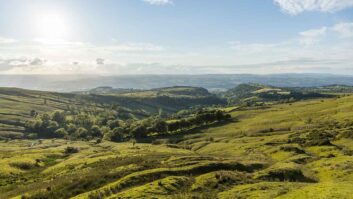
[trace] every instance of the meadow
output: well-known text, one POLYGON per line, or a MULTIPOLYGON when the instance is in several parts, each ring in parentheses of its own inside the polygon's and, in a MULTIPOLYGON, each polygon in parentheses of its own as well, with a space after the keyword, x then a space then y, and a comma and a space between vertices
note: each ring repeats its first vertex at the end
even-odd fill
POLYGON ((336 198, 350 198, 353 194, 352 186, 353 172, 353 141, 352 137, 353 95, 326 99, 307 100, 261 107, 229 107, 224 109, 233 117, 228 121, 207 125, 179 135, 157 137, 153 143, 113 142, 104 140, 99 143, 93 141, 76 141, 59 139, 29 140, 12 139, 0 141, 0 198, 230 198, 336 198))

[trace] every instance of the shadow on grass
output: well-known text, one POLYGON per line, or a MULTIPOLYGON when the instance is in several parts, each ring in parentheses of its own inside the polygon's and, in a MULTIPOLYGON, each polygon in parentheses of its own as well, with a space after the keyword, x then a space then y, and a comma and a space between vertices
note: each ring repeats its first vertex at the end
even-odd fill
POLYGON ((157 140, 168 140, 169 143, 177 143, 182 141, 185 140, 186 136, 192 135, 201 134, 206 130, 210 128, 214 128, 223 126, 228 124, 233 123, 239 121, 235 118, 232 118, 232 119, 216 122, 209 124, 204 125, 195 127, 190 129, 185 130, 171 134, 166 134, 148 137, 149 138, 138 139, 137 141, 140 143, 151 143, 157 140))

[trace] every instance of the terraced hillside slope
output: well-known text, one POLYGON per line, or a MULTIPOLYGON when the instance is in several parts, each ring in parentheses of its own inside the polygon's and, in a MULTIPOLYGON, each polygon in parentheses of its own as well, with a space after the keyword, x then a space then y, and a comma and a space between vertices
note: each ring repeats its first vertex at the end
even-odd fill
POLYGON ((188 134, 183 134, 160 138, 151 144, 134 143, 92 142, 57 140, 22 140, 0 141, 0 198, 173 198, 259 198, 263 199, 282 198, 352 198, 353 170, 353 96, 336 98, 311 100, 275 105, 268 108, 263 107, 243 109, 230 108, 224 109, 232 115, 232 120, 196 129, 188 134))
POLYGON ((107 109, 117 111, 122 119, 130 119, 136 118, 138 119, 158 114, 162 112, 167 114, 176 112, 180 110, 195 106, 208 106, 220 104, 224 104, 225 102, 211 94, 206 90, 201 88, 187 87, 173 87, 169 88, 156 89, 149 91, 131 91, 120 94, 116 94, 112 92, 106 93, 82 93, 78 94, 70 93, 63 93, 36 91, 13 88, 0 88, 0 138, 3 137, 17 138, 21 137, 24 130, 24 123, 33 117, 34 110, 37 113, 51 112, 55 110, 60 110, 65 111, 73 109, 80 111, 87 111, 92 112, 107 109))

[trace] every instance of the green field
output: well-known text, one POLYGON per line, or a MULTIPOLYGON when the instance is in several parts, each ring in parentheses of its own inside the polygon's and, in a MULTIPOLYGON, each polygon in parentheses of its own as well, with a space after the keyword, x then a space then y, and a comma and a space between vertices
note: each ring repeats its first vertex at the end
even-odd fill
MULTIPOLYGON (((14 140, 0 141, 0 198, 151 198, 292 198, 352 198, 353 170, 353 141, 352 137, 353 96, 339 98, 310 100, 276 105, 268 107, 255 107, 243 109, 232 107, 226 109, 232 116, 232 120, 208 125, 184 134, 160 138, 153 143, 132 143, 128 142, 118 143, 107 141, 97 143, 93 141, 45 140, 14 140), (322 142, 321 131, 334 136, 322 142), (69 146, 79 150, 72 153, 66 151, 69 146), (306 142, 296 142, 302 139, 306 142)), ((45 106, 45 109, 55 109, 54 106, 45 106)), ((39 99, 38 102, 32 101, 33 107, 37 102, 41 108, 39 99)), ((23 113, 29 110, 23 109, 23 113)))

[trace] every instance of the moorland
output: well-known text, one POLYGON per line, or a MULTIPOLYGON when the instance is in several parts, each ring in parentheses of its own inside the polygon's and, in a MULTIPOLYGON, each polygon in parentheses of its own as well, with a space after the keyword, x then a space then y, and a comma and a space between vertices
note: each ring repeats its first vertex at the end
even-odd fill
POLYGON ((166 87, 155 89, 116 89, 109 87, 101 87, 84 91, 65 93, 29 90, 14 88, 0 88, 0 198, 262 198, 351 198, 353 178, 353 102, 352 87, 341 85, 302 87, 283 87, 249 83, 240 85, 222 92, 210 93, 206 88, 183 86, 166 87))

